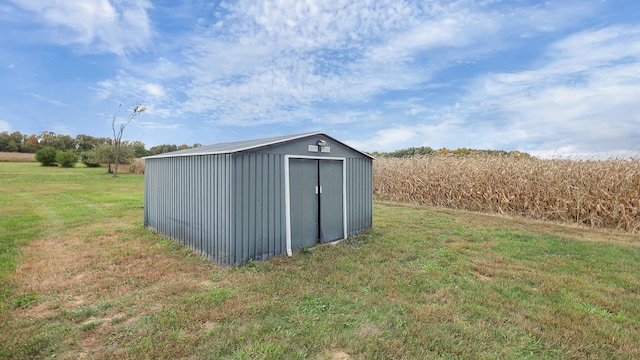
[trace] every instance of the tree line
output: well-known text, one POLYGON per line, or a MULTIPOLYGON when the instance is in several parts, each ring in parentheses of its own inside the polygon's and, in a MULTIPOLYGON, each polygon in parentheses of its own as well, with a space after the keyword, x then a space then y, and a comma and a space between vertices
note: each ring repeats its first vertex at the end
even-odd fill
MULTIPOLYGON (((49 147, 59 151, 71 151, 78 155, 87 166, 100 162, 104 164, 109 164, 108 160, 113 147, 113 139, 108 137, 96 137, 84 134, 78 135, 74 138, 68 135, 58 134, 48 131, 44 131, 38 135, 25 135, 18 132, 0 132, 0 152, 36 153, 41 148, 49 147)), ((411 147, 391 152, 372 152, 371 155, 375 157, 384 157, 403 158, 417 156, 440 155, 490 155, 501 156, 530 157, 528 153, 517 151, 491 150, 482 150, 466 148, 451 149, 443 148, 437 150, 427 146, 411 147)), ((187 145, 163 144, 146 149, 145 144, 139 141, 122 141, 122 147, 124 163, 132 159, 202 146, 197 142, 191 146, 187 145)))
POLYGON ((493 150, 485 150, 465 148, 460 148, 452 150, 451 149, 443 148, 436 150, 427 146, 423 146, 419 147, 411 147, 391 152, 379 152, 375 151, 370 154, 375 157, 398 158, 407 158, 417 156, 444 155, 455 155, 459 156, 478 155, 503 156, 524 157, 531 157, 531 155, 525 152, 515 151, 493 150))
POLYGON ((109 137, 96 137, 84 134, 78 135, 74 138, 68 135, 59 134, 49 131, 44 131, 38 135, 28 135, 17 132, 10 133, 5 131, 0 134, 0 152, 36 153, 36 160, 47 166, 59 165, 64 166, 72 166, 78 159, 88 167, 97 167, 101 165, 108 165, 108 171, 112 173, 112 165, 117 163, 126 164, 137 158, 201 146, 198 142, 192 146, 185 145, 163 144, 146 149, 145 144, 139 141, 121 141, 117 153, 114 144, 114 139, 109 137))
MULTIPOLYGON (((80 153, 94 150, 102 145, 113 145, 113 139, 109 137, 96 137, 84 134, 78 135, 74 138, 68 135, 59 134, 49 131, 44 131, 38 135, 33 134, 29 135, 18 132, 14 132, 10 133, 5 131, 0 133, 0 152, 36 153, 39 149, 46 147, 51 147, 59 151, 72 151, 80 155, 80 153)), ((202 146, 201 144, 197 143, 191 146, 184 144, 180 145, 170 144, 165 144, 159 145, 146 149, 145 144, 139 141, 123 141, 123 145, 129 147, 133 153, 134 157, 142 157, 202 146)))

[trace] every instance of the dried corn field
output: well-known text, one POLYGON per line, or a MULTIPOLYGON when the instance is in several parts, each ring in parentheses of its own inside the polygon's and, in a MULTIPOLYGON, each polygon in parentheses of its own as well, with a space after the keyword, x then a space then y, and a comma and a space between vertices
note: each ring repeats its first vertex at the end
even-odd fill
POLYGON ((380 158, 374 161, 374 195, 376 199, 477 211, 524 215, 528 217, 584 224, 595 227, 615 228, 640 234, 640 159, 580 160, 498 156, 426 156, 409 158, 380 158))

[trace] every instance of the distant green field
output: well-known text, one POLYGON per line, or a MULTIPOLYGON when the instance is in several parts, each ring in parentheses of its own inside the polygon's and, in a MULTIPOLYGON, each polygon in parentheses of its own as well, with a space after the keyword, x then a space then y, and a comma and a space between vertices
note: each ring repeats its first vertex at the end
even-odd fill
POLYGON ((333 246, 322 246, 238 268, 222 268, 143 227, 143 176, 126 174, 114 180, 103 168, 45 168, 36 163, 0 163, 0 358, 131 359, 147 358, 312 359, 395 359, 456 358, 557 359, 561 358, 622 359, 640 358, 640 237, 632 235, 475 213, 381 202, 374 203, 374 229, 333 246))

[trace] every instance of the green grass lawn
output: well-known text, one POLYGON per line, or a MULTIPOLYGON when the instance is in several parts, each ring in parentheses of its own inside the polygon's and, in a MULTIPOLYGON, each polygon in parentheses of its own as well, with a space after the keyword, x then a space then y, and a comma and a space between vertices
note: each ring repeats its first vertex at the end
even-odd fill
POLYGON ((123 174, 115 180, 102 169, 80 168, 44 168, 35 163, 0 163, 0 358, 123 358, 340 359, 459 358, 556 359, 560 358, 625 359, 640 358, 640 237, 631 235, 484 214, 375 202, 373 229, 334 246, 323 246, 239 268, 222 268, 143 227, 143 176, 123 174))

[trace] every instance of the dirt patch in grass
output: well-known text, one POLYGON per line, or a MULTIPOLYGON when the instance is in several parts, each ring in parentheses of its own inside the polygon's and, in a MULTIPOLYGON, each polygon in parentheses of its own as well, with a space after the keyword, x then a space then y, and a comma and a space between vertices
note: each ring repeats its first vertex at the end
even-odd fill
POLYGON ((347 353, 341 350, 337 349, 330 349, 321 355, 320 359, 333 360, 347 360, 351 359, 351 356, 347 353))
MULTIPOLYGON (((132 234, 118 226, 109 226, 106 231, 103 224, 79 229, 69 236, 36 240, 24 247, 19 263, 11 277, 17 293, 38 294, 37 300, 30 306, 10 310, 7 317, 15 328, 20 328, 20 323, 26 320, 33 325, 43 322, 62 322, 76 329, 64 331, 71 336, 68 346, 79 349, 77 353, 67 353, 69 357, 95 358, 97 354, 117 354, 118 339, 106 341, 110 334, 126 333, 126 327, 136 328, 140 320, 158 313, 165 307, 175 303, 175 299, 200 289, 210 282, 207 277, 219 267, 207 261, 200 261, 198 256, 154 235, 132 241, 127 240, 132 234), (184 261, 185 257, 191 257, 193 261, 184 261)), ((30 326, 19 330, 24 333, 18 337, 29 336, 30 326)), ((121 335, 122 341, 126 341, 126 336, 121 335)), ((133 229, 134 232, 147 232, 133 229)))
MULTIPOLYGON (((86 300, 107 298, 131 293, 137 288, 145 288, 161 282, 165 284, 170 294, 182 290, 171 287, 197 286, 207 281, 206 277, 193 269, 184 269, 172 258, 158 252, 154 247, 159 245, 146 242, 124 240, 120 232, 113 230, 107 231, 96 237, 90 235, 92 228, 85 228, 82 233, 60 238, 37 240, 26 246, 23 252, 24 256, 14 275, 14 281, 19 282, 23 291, 31 293, 45 293, 61 295, 81 294, 91 298, 86 300)), ((78 304, 66 299, 69 304, 77 306, 78 304)))

